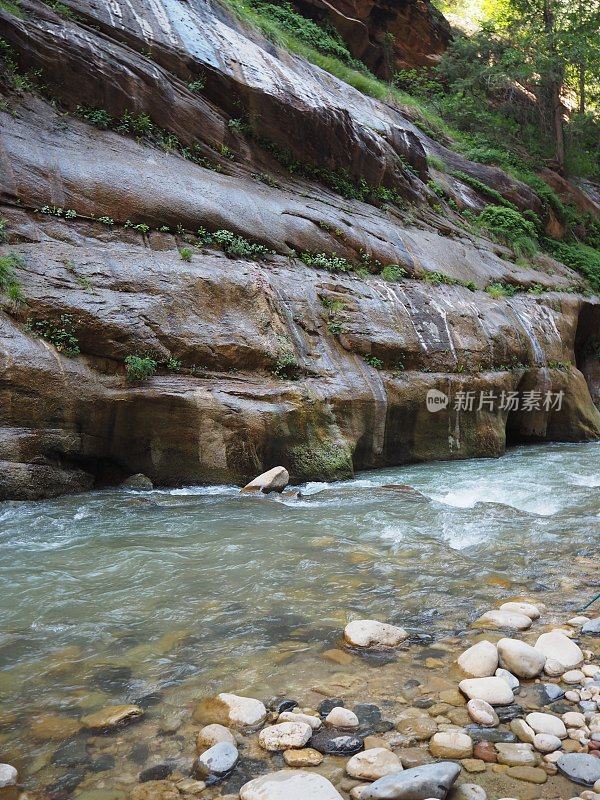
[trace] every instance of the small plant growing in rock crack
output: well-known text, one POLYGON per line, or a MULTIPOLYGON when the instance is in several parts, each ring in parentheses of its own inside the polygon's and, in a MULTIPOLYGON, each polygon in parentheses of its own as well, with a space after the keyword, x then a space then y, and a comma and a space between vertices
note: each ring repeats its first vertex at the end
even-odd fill
POLYGON ((378 370, 382 370, 384 366, 383 361, 377 357, 372 355, 365 355, 364 360, 367 364, 374 368, 378 370))
POLYGON ((262 260, 277 253, 261 244, 248 240, 243 237, 225 229, 220 229, 213 233, 209 233, 204 227, 198 229, 198 238, 202 245, 206 245, 215 244, 220 247, 227 256, 231 257, 246 258, 256 260, 262 260))
POLYGON ((300 372, 300 368, 294 353, 288 343, 284 342, 280 347, 277 352, 274 359, 273 372, 279 378, 290 380, 297 380, 300 372))
POLYGON ((340 335, 343 330, 341 323, 334 321, 328 323, 327 330, 333 335, 340 335))
POLYGON ((181 372, 182 366, 182 361, 174 357, 170 357, 165 361, 165 366, 168 371, 177 373, 181 372))
POLYGON ((187 247, 183 247, 179 250, 179 254, 182 260, 189 262, 192 260, 192 252, 191 248, 187 247))
POLYGON ((239 135, 242 135, 250 132, 251 128, 248 122, 240 118, 232 118, 227 123, 228 127, 235 133, 239 135))
POLYGON ((200 93, 205 87, 205 79, 202 77, 197 77, 194 81, 188 82, 187 86, 189 90, 195 93, 200 93))
POLYGON ((398 282, 402 280, 406 275, 406 270, 397 264, 389 264, 382 268, 380 274, 383 279, 390 282, 398 282))
POLYGON ((98 218, 98 222, 108 226, 114 226, 115 223, 113 218, 107 216, 103 216, 98 218))
POLYGON ((10 253, 8 255, 0 257, 0 290, 5 293, 6 297, 15 304, 19 304, 25 302, 25 298, 18 280, 15 273, 15 269, 23 267, 25 263, 23 257, 19 254, 10 253))
POLYGON ((256 180, 261 182, 273 188, 281 188, 281 184, 271 175, 268 173, 260 172, 262 173, 252 173, 252 177, 256 180))
POLYGON ((485 287, 485 290, 492 298, 497 299, 505 297, 513 297, 518 291, 518 287, 514 285, 500 282, 494 282, 485 287))
POLYGON ((353 269, 353 265, 345 258, 334 253, 328 255, 325 253, 318 253, 302 252, 299 258, 308 266, 320 269, 324 269, 331 272, 349 272, 353 269))
POLYGON ((346 305, 342 300, 332 298, 324 297, 320 299, 323 307, 329 310, 334 314, 341 312, 345 309, 346 305))
POLYGON ((56 320, 29 318, 25 326, 31 333, 51 343, 57 351, 62 353, 67 356, 72 357, 77 356, 80 352, 80 347, 79 342, 75 333, 75 324, 72 314, 63 314, 56 320))
POLYGON ((0 218, 0 244, 6 241, 7 237, 8 221, 4 218, 0 218))
POLYGON ((129 355, 124 360, 126 372, 126 380, 129 382, 139 382, 148 379, 156 373, 158 363, 154 358, 147 356, 129 355))

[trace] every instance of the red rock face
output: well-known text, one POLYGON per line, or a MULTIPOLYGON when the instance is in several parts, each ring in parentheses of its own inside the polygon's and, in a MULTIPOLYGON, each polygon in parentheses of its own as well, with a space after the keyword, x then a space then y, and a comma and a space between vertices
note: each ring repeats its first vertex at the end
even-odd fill
POLYGON ((364 62, 379 77, 390 78, 395 70, 419 66, 432 66, 447 47, 451 37, 449 25, 441 13, 427 0, 331 0, 300 0, 299 7, 319 18, 327 19, 341 34, 353 55, 364 62))

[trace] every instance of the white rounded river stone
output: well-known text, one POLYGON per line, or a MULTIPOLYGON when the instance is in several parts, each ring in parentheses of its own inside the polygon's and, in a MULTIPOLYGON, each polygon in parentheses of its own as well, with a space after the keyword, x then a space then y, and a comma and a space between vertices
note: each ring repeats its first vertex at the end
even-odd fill
POLYGON ((313 730, 311 726, 302 722, 282 722, 262 729, 259 734, 258 738, 260 746, 269 751, 273 752, 277 751, 303 747, 308 741, 312 735, 313 730))
POLYGON ((537 606, 531 603, 518 601, 510 601, 504 603, 500 606, 500 610, 519 613, 529 617, 533 620, 540 618, 540 611, 537 606))
POLYGON ((312 715, 301 713, 297 713, 286 711, 280 714, 277 721, 280 722, 301 722, 309 725, 314 731, 322 726, 322 720, 318 717, 312 715))
POLYGON ((550 714, 539 712, 534 712, 526 715, 526 723, 537 733, 550 734, 562 739, 568 736, 564 722, 558 717, 550 714))
POLYGON ((233 745, 237 744, 235 738, 228 728, 219 724, 209 724, 201 729, 198 733, 196 742, 197 752, 202 752, 221 742, 228 742, 233 745))
POLYGON ((521 678, 533 678, 539 675, 543 670, 546 660, 545 655, 530 645, 517 639, 507 638, 501 638, 497 644, 499 660, 501 666, 521 678))
POLYGON ((458 657, 457 662, 461 670, 466 674, 472 677, 488 677, 493 676, 498 664, 498 655, 496 646, 487 640, 483 640, 470 647, 466 650, 458 657))
POLYGON ((240 790, 240 800, 342 800, 342 797, 329 780, 316 773, 300 770, 285 769, 280 771, 260 776, 243 785, 240 790))
POLYGON ((16 784, 17 780, 18 773, 16 768, 11 765, 4 763, 0 764, 0 788, 12 786, 16 784))
POLYGON ((573 669, 579 666, 584 660, 583 653, 576 643, 571 640, 559 631, 553 631, 540 635, 535 645, 535 649, 539 650, 548 659, 552 659, 559 662, 564 666, 566 670, 573 669))
POLYGON ((579 684, 583 681, 585 677, 584 673, 580 670, 569 670, 562 675, 562 682, 569 684, 579 684))
POLYGON ((401 762, 397 755, 391 751, 385 748, 372 748, 356 754, 350 758, 346 765, 346 772, 352 777, 365 780, 374 781, 384 776, 402 771, 403 769, 401 762))
POLYGON ((561 748, 561 740, 556 736, 549 734, 539 733, 535 735, 533 743, 535 749, 542 753, 551 753, 561 748))
POLYGON ((524 630, 530 627, 532 623, 532 619, 528 616, 523 614, 498 609, 486 612, 473 623, 478 627, 497 628, 511 628, 519 630, 524 630))
POLYGON ((434 734, 429 743, 429 751, 433 757, 459 759, 468 758, 472 755, 473 749, 473 743, 470 737, 466 734, 455 731, 445 731, 434 734))
POLYGON ((338 706, 333 708, 325 718, 325 722, 333 727, 348 729, 353 729, 359 727, 359 720, 355 713, 350 710, 340 706, 338 706))
POLYGON ((512 691, 506 682, 500 677, 490 677, 466 679, 460 682, 459 687, 460 691, 470 699, 477 699, 484 700, 491 705, 507 705, 513 702, 514 696, 512 691))
POLYGON ((394 647, 398 645, 407 638, 408 634, 403 628, 372 620, 356 620, 347 624, 344 630, 344 637, 347 643, 357 647, 394 647))
POLYGON ((467 704, 467 710, 472 720, 476 723, 484 727, 494 727, 499 724, 499 720, 498 716, 491 705, 486 701, 479 699, 470 699, 467 704))
POLYGON ((233 769, 238 760, 239 756, 237 749, 234 745, 229 742, 219 742, 200 755, 196 760, 194 767, 195 776, 204 778, 212 774, 225 774, 233 769))

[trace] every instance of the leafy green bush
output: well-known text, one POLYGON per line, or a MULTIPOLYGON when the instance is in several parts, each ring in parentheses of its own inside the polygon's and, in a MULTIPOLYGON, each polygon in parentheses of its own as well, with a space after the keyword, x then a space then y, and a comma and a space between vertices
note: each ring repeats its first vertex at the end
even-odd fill
POLYGON ((446 165, 442 159, 434 155, 430 154, 426 156, 427 165, 430 167, 439 171, 444 172, 446 171, 446 165))
POLYGON ((182 368, 182 364, 181 360, 171 356, 165 361, 165 366, 168 371, 177 373, 180 372, 182 368))
POLYGON ((578 243, 571 243, 559 242, 546 238, 543 242, 545 248, 558 260, 585 276, 595 292, 600 294, 600 253, 597 249, 578 243))
POLYGON ((192 252, 191 248, 187 247, 183 247, 179 250, 179 254, 182 260, 189 262, 192 260, 192 252))
POLYGON ((156 360, 148 356, 129 355, 125 359, 126 377, 127 381, 132 382, 142 381, 150 377, 155 374, 158 365, 156 360))
POLYGON ((352 263, 345 258, 333 253, 329 255, 322 253, 317 253, 303 252, 300 256, 301 260, 310 267, 327 270, 331 272, 348 272, 352 271, 353 267, 352 263))
POLYGON ((290 350, 286 349, 280 349, 276 355, 273 366, 273 370, 274 374, 283 379, 292 380, 297 380, 299 376, 300 368, 294 353, 290 350))
POLYGON ((517 255, 533 255, 538 249, 537 231, 534 223, 526 218, 519 211, 501 206, 490 205, 486 207, 477 220, 478 226, 486 231, 499 241, 511 247, 517 255))
POLYGON ((372 367, 378 370, 383 369, 384 365, 382 360, 375 356, 371 355, 365 355, 364 358, 365 362, 372 367))
POLYGON ((0 290, 5 293, 9 300, 19 303, 24 301, 24 297, 18 280, 15 273, 15 269, 24 266, 24 260, 22 255, 12 253, 5 256, 0 257, 0 290))
POLYGON ((513 297, 518 291, 518 287, 514 285, 500 282, 494 282, 485 287, 485 291, 492 297, 496 299, 504 297, 513 297))
POLYGON ((339 34, 332 27, 325 24, 319 24, 303 16, 293 9, 290 3, 274 4, 257 0, 251 0, 250 5, 262 15, 267 15, 281 30, 290 34, 300 41, 324 55, 328 55, 338 59, 344 63, 363 70, 365 65, 353 58, 339 34))
POLYGON ((399 282, 402 278, 406 276, 406 270, 397 264, 388 264, 381 270, 380 274, 383 279, 390 282, 399 282))
POLYGON ((67 356, 72 357, 78 355, 80 352, 79 342, 76 336, 74 321, 72 315, 68 314, 62 314, 58 320, 39 319, 31 318, 27 321, 26 327, 35 335, 51 343, 57 351, 62 353, 67 356))
POLYGON ((217 243, 228 256, 233 257, 247 258, 255 260, 262 260, 275 253, 273 251, 261 244, 255 243, 248 240, 227 230, 221 229, 211 235, 212 241, 217 243))

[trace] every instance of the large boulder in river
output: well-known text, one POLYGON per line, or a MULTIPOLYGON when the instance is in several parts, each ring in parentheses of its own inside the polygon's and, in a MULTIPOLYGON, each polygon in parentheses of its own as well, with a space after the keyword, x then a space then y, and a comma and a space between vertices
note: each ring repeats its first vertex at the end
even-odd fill
POLYGON ((216 723, 228 727, 233 727, 244 730, 256 730, 263 724, 267 715, 267 710, 264 704, 259 700, 228 693, 220 693, 215 697, 202 699, 196 707, 193 714, 193 721, 208 724, 216 723))
POLYGON ((475 644, 462 653, 457 660, 458 665, 465 674, 476 678, 493 676, 498 666, 498 653, 495 645, 485 639, 475 644))
POLYGON ((544 668, 546 661, 546 657, 541 651, 522 641, 510 638, 503 638, 497 644, 497 649, 501 666, 517 676, 523 678, 533 678, 540 674, 544 668))
POLYGON ((548 659, 553 659, 563 665, 567 670, 578 667, 584 660, 583 653, 576 643, 559 631, 552 631, 540 635, 534 647, 548 659))
POLYGON ((511 628, 519 630, 524 630, 530 627, 532 623, 531 617, 518 612, 495 609, 486 612, 475 621, 474 625, 478 627, 494 629, 511 628))
POLYGON ((440 762, 432 764, 426 764, 386 776, 376 781, 361 793, 361 800, 393 800, 397 798, 406 798, 412 800, 426 800, 430 798, 444 799, 460 773, 460 765, 450 762, 440 762))
POLYGON ((373 620, 355 620, 346 625, 344 632, 344 638, 347 643, 355 647, 368 648, 381 648, 396 647, 407 638, 408 634, 403 628, 373 620))
POLYGON ((259 776, 243 785, 240 790, 240 800, 342 800, 342 797, 329 780, 318 774, 301 770, 284 769, 277 772, 259 776))
POLYGON ((242 491, 247 492, 260 492, 264 493, 275 492, 281 493, 289 483, 289 473, 283 466, 277 466, 261 474, 255 478, 245 486, 243 487, 242 491))

